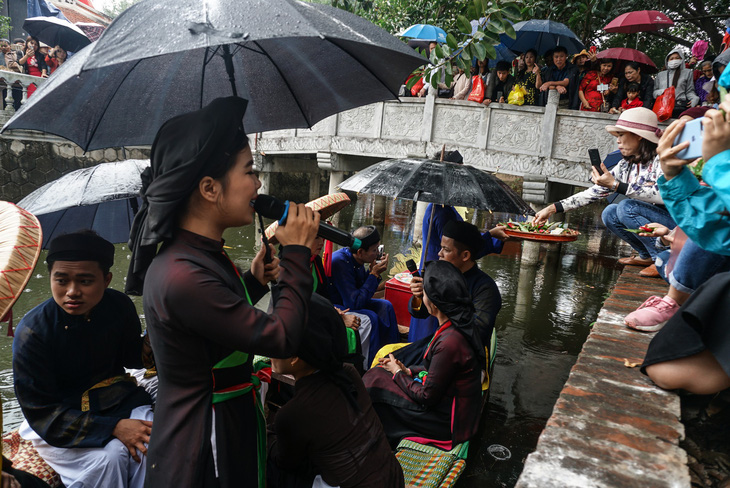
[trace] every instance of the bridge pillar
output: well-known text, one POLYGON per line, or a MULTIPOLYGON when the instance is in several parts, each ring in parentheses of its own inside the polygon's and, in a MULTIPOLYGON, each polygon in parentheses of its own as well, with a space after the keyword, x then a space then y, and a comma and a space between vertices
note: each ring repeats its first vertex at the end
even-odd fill
POLYGON ((557 114, 559 98, 559 93, 555 90, 548 90, 548 98, 541 124, 541 129, 538 148, 538 156, 546 158, 552 158, 553 143, 555 136, 557 121, 557 114))
POLYGON ((549 184, 545 176, 541 175, 528 174, 524 176, 523 183, 522 197, 527 202, 535 209, 536 206, 541 206, 538 208, 542 208, 546 202, 546 197, 548 193, 548 186, 549 184))
POLYGON ((316 199, 320 196, 320 174, 318 170, 310 175, 309 199, 309 201, 316 199))

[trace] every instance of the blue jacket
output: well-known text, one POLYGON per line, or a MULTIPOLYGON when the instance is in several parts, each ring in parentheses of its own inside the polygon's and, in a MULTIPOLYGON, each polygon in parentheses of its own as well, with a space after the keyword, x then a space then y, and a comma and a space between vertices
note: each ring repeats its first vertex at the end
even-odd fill
POLYGON ((380 279, 366 270, 365 266, 356 262, 349 248, 342 248, 332 254, 332 281, 334 286, 331 290, 331 299, 333 303, 341 305, 354 311, 367 308, 366 306, 378 287, 380 279))
POLYGON ((730 218, 719 213, 730 209, 730 150, 726 150, 707 161, 703 169, 703 180, 711 187, 701 186, 689 169, 685 167, 677 176, 668 181, 664 176, 659 177, 658 183, 663 200, 673 218, 689 238, 705 250, 724 255, 730 255, 730 218))

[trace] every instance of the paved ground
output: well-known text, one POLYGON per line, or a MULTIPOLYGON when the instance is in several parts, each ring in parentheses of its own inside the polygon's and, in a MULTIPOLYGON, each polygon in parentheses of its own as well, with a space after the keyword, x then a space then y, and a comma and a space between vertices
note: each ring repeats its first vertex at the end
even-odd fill
POLYGON ((636 367, 626 366, 631 363, 641 363, 653 335, 632 331, 624 326, 623 317, 636 308, 651 294, 663 296, 668 286, 662 279, 639 277, 639 267, 626 267, 600 313, 539 440, 536 450, 528 458, 516 488, 585 487, 690 487, 686 452, 677 445, 684 436, 684 427, 680 420, 680 401, 676 394, 659 389, 636 367))

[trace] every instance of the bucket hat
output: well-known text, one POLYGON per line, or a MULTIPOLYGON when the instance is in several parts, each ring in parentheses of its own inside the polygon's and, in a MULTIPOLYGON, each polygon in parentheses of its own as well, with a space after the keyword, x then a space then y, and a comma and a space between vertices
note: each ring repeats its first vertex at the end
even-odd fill
POLYGON ((622 112, 615 125, 609 125, 605 127, 610 134, 615 136, 620 132, 630 132, 657 144, 662 133, 658 126, 658 120, 656 115, 652 110, 642 107, 629 109, 622 112))

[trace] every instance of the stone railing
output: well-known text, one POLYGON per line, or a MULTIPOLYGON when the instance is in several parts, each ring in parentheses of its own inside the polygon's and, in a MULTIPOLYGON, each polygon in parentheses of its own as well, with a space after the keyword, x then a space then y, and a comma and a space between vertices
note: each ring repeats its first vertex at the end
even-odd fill
POLYGON ((3 104, 5 108, 0 110, 0 126, 7 122, 11 118, 15 112, 15 108, 16 98, 19 99, 21 105, 25 103, 28 97, 28 87, 31 85, 38 87, 47 81, 45 78, 38 77, 25 74, 21 74, 10 71, 0 70, 0 88, 6 90, 3 104), (6 89, 9 85, 12 89, 6 89))
POLYGON ((557 109, 557 93, 552 91, 547 107, 517 106, 494 103, 487 107, 471 102, 432 98, 404 98, 399 101, 378 103, 358 108, 329 117, 309 129, 271 131, 261 134, 257 141, 262 171, 278 171, 295 161, 301 165, 325 161, 319 168, 336 172, 356 170, 384 159, 393 158, 434 156, 445 144, 448 150, 459 149, 466 163, 486 170, 521 176, 529 175, 536 181, 554 182, 586 187, 590 185, 590 164, 587 149, 597 148, 602 156, 616 149, 616 139, 605 131, 605 126, 616 122, 616 115, 557 109))

